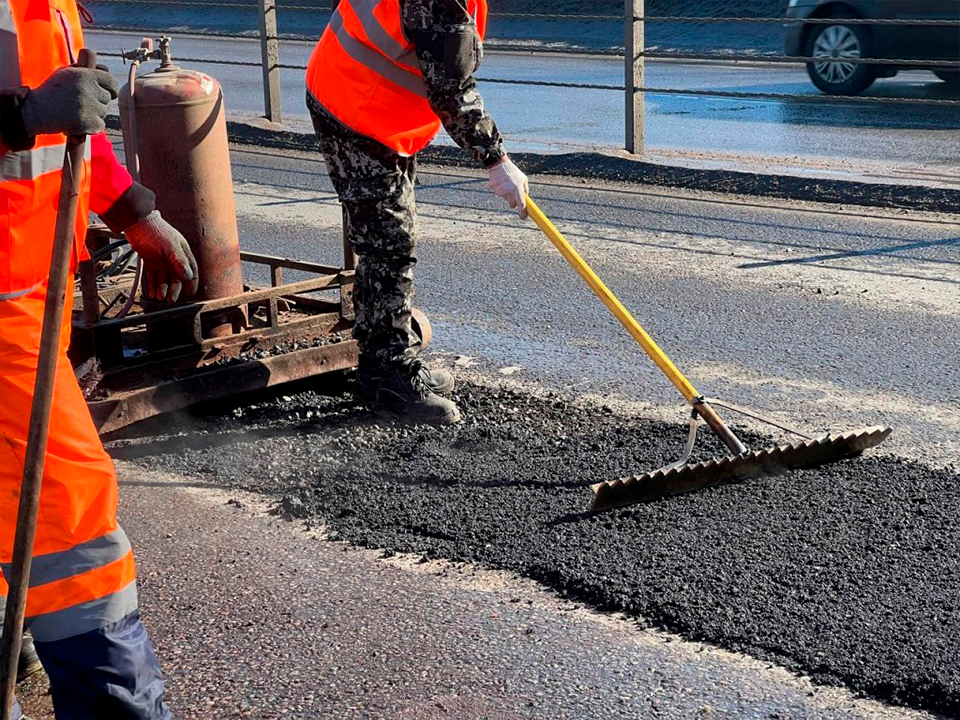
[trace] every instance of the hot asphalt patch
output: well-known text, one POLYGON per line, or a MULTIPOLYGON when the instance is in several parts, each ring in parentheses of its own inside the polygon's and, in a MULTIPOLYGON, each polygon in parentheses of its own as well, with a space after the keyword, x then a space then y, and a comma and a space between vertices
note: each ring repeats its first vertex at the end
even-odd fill
POLYGON ((960 716, 960 486, 956 472, 888 457, 867 457, 815 470, 719 488, 598 515, 586 515, 590 483, 635 473, 673 461, 682 447, 685 428, 621 416, 609 408, 582 406, 553 393, 545 396, 467 385, 456 393, 467 422, 442 429, 386 424, 344 396, 326 396, 307 391, 175 422, 168 419, 139 432, 153 440, 116 441, 111 448, 113 455, 157 468, 275 496, 281 513, 321 521, 333 536, 364 546, 481 563, 532 577, 592 606, 629 613, 685 636, 768 659, 827 683, 842 684, 885 700, 960 716))

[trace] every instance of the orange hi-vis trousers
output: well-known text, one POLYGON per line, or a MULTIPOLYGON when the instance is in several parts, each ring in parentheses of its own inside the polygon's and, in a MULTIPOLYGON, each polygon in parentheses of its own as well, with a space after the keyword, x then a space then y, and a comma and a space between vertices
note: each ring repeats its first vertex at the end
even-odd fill
MULTIPOLYGON (((26 614, 28 626, 38 642, 51 642, 86 633, 113 623, 137 609, 134 557, 127 537, 117 523, 117 480, 113 464, 103 447, 66 354, 70 333, 70 310, 66 308, 54 392, 26 614)), ((0 567, 6 575, 10 567, 30 415, 37 369, 46 284, 17 299, 0 300, 0 567)), ((0 578, 0 611, 5 603, 8 585, 0 578)))

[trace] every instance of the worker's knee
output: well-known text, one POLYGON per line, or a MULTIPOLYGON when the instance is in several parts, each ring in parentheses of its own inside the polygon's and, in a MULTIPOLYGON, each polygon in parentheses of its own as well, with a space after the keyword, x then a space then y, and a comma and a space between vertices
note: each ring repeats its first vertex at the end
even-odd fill
POLYGON ((412 188, 402 189, 399 193, 359 200, 350 200, 343 202, 347 209, 348 237, 355 251, 361 255, 375 255, 401 258, 413 256, 418 237, 418 226, 412 188))
POLYGON ((374 301, 378 298, 390 295, 409 295, 413 280, 416 258, 410 255, 369 254, 360 256, 360 261, 356 270, 357 277, 355 293, 359 295, 359 302, 374 301))

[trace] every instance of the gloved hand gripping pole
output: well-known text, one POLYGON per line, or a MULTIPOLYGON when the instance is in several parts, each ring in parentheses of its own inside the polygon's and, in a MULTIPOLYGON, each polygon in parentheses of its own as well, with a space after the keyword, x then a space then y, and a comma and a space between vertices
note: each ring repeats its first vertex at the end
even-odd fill
MULTIPOLYGON (((0 645, 0 719, 12 720, 18 661, 22 637, 41 487, 61 335, 61 330, 83 173, 86 135, 67 137, 50 270, 45 303, 38 362, 20 493, 11 574, 7 579, 9 592, 0 645)), ((92 69, 96 67, 96 53, 83 48, 79 54, 77 65, 92 69)))

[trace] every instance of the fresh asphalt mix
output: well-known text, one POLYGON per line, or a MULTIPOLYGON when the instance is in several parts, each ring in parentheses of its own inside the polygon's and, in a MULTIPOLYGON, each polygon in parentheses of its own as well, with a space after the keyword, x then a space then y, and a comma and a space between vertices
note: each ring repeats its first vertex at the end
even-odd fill
MULTIPOLYGON (((960 489, 956 472, 889 457, 872 457, 595 515, 586 514, 590 484, 667 463, 678 452, 679 428, 587 405, 556 392, 542 394, 468 383, 456 394, 468 420, 461 426, 442 429, 386 424, 342 394, 324 395, 308 390, 197 416, 167 438, 148 431, 149 442, 115 441, 112 454, 150 467, 265 494, 276 499, 278 514, 317 521, 334 537, 362 546, 479 563, 529 576, 571 598, 601 609, 621 611, 685 636, 776 662, 825 683, 841 684, 885 700, 954 715, 960 714, 960 629, 957 625, 960 542, 960 489)), ((704 453, 720 451, 706 442, 704 453)))
MULTIPOLYGON (((562 313, 585 313, 595 302, 565 294, 542 266, 540 250, 517 244, 506 226, 490 225, 488 202, 470 179, 426 172, 422 193, 426 233, 420 298, 438 319, 440 361, 451 362, 454 347, 482 357, 456 393, 467 422, 454 428, 436 429, 386 423, 349 399, 348 388, 323 383, 146 425, 109 445, 116 458, 272 498, 279 516, 302 518, 355 545, 466 561, 523 574, 591 607, 622 610, 640 621, 771 661, 829 684, 841 684, 883 700, 960 716, 960 629, 957 625, 960 487, 956 470, 949 467, 951 427, 910 413, 936 407, 950 390, 946 369, 955 366, 956 322, 937 294, 957 281, 950 250, 958 234, 948 217, 848 218, 843 211, 735 206, 714 197, 624 194, 609 202, 610 189, 547 187, 555 211, 592 221, 590 249, 619 251, 618 263, 599 261, 600 274, 612 277, 628 305, 661 309, 654 316, 672 348, 712 347, 723 358, 737 348, 737 372, 698 363, 725 395, 772 396, 791 377, 800 395, 783 397, 798 416, 807 406, 816 418, 817 391, 801 369, 817 367, 821 378, 858 397, 861 405, 893 391, 907 403, 886 415, 899 431, 889 447, 904 450, 916 427, 931 428, 929 444, 917 446, 914 457, 929 455, 931 464, 881 454, 805 472, 707 491, 598 515, 588 515, 589 483, 642 471, 675 460, 683 442, 684 428, 632 413, 625 405, 583 399, 579 389, 615 394, 627 384, 659 405, 671 397, 638 363, 622 364, 636 349, 595 316, 564 323, 562 313), (693 258, 682 312, 676 314, 676 268, 666 264, 637 284, 633 274, 676 253, 693 258), (801 253, 792 281, 751 284, 754 246, 769 269, 801 253), (507 383, 496 373, 512 352, 524 362, 526 384, 507 383), (758 390, 735 379, 743 373, 770 380, 758 390), (549 305, 531 317, 523 302, 528 295, 549 305), (603 370, 577 359, 577 349, 603 361, 603 370), (521 268, 530 284, 512 287, 510 277, 521 268), (758 302, 777 323, 753 319, 758 302), (520 331, 537 335, 537 344, 521 343, 520 331), (911 362, 895 359, 909 348, 916 354, 911 362), (714 317, 735 317, 732 325, 709 322, 714 317), (772 335, 799 338, 782 347, 772 335), (897 301, 875 299, 878 288, 897 301), (591 351, 594 334, 606 345, 591 351), (723 285, 725 272, 741 280, 723 285), (922 282, 924 295, 907 292, 922 282), (888 352, 875 352, 884 336, 888 352)), ((248 246, 294 257, 312 253, 304 237, 335 249, 338 214, 318 167, 244 151, 235 157, 239 212, 248 246)), ((852 417, 877 417, 880 400, 870 413, 838 408, 852 417)), ((702 454, 720 450, 705 439, 702 454)))

